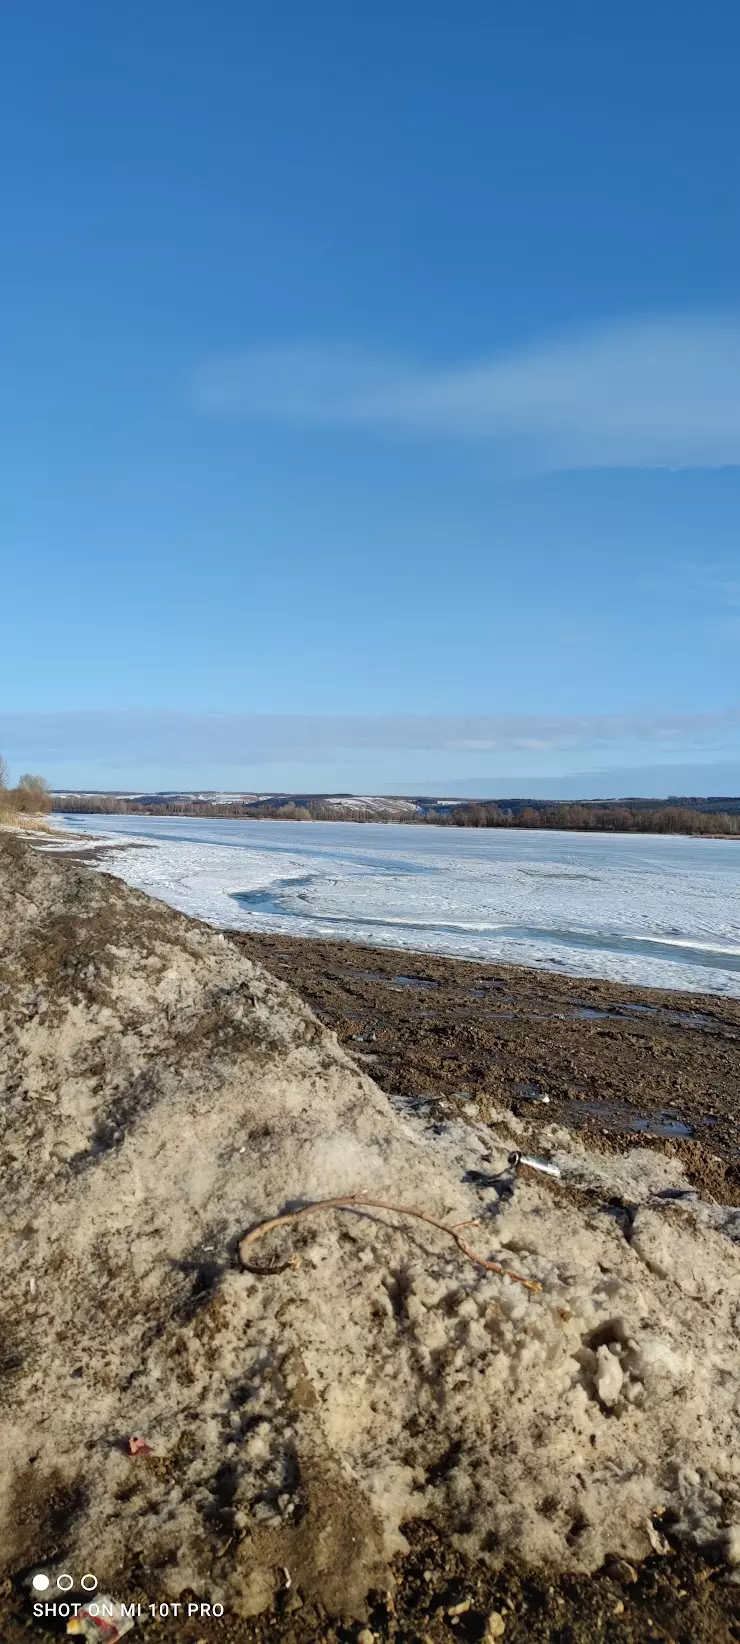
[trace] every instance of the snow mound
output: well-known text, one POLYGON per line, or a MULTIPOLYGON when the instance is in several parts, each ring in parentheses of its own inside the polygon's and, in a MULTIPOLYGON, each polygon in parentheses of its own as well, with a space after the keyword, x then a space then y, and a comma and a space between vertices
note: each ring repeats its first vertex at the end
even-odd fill
POLYGON ((701 1544, 740 1547, 739 1219, 692 1196, 676 1162, 648 1149, 602 1158, 556 1127, 538 1137, 563 1170, 559 1183, 522 1170, 509 1201, 491 1183, 527 1127, 503 1111, 493 1125, 432 1125, 425 1116, 400 1113, 292 994, 218 935, 114 881, 0 840, 0 1065, 7 1187, 2 1216, 0 1362, 4 1467, 0 1497, 0 1574, 16 1574, 44 1558, 46 1569, 94 1570, 105 1589, 176 1596, 189 1587, 248 1615, 267 1605, 283 1573, 336 1612, 362 1617, 367 1589, 386 1585, 409 1519, 430 1518, 462 1549, 498 1562, 514 1550, 532 1564, 591 1571, 609 1555, 643 1557, 669 1527, 701 1544), (542 1285, 537 1293, 472 1263, 433 1226, 371 1208, 327 1209, 260 1239, 245 1270, 236 1252, 241 1234, 257 1221, 320 1197, 364 1192, 454 1223, 482 1218, 463 1233, 476 1250, 542 1285), (130 1437, 145 1437, 152 1453, 131 1454, 130 1437))

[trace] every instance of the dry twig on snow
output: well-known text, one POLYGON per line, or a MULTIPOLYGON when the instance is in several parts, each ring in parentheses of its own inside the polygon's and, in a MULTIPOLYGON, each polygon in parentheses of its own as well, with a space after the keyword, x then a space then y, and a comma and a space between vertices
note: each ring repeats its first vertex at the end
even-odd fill
POLYGON ((409 1207, 371 1199, 361 1193, 344 1197, 332 1197, 314 1201, 293 1211, 288 1211, 257 1224, 241 1238, 238 1248, 241 1263, 252 1271, 267 1276, 275 1269, 257 1269, 249 1265, 248 1254, 254 1244, 272 1230, 325 1209, 377 1209, 418 1219, 450 1236, 464 1256, 473 1263, 490 1272, 507 1277, 534 1292, 542 1291, 541 1284, 480 1255, 469 1247, 460 1237, 456 1226, 452 1226, 424 1211, 409 1207))

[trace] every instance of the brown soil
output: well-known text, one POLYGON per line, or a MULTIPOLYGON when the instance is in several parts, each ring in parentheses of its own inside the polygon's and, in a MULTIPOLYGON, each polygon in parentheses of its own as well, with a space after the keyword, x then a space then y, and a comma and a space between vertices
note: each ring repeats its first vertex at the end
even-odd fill
POLYGON ((464 1116, 471 1104, 458 1091, 474 1097, 484 1119, 488 1104, 507 1105, 533 1125, 556 1122, 596 1137, 602 1150, 639 1142, 681 1159, 687 1175, 706 1197, 735 1204, 740 1197, 740 1000, 638 988, 597 980, 586 980, 525 968, 418 955, 349 943, 235 933, 231 940, 295 989, 386 1093, 438 1099, 440 1116, 453 1110, 464 1116), (675 1129, 688 1128, 690 1136, 674 1135, 675 1129), (549 1104, 532 1099, 547 1093, 549 1104))
MULTIPOLYGON (((652 1556, 637 1567, 617 1561, 588 1578, 528 1571, 510 1563, 495 1575, 452 1550, 424 1523, 408 1527, 409 1553, 397 1563, 395 1596, 380 1592, 370 1596, 369 1622, 347 1625, 337 1622, 319 1605, 286 1588, 270 1613, 256 1620, 143 1617, 131 1637, 131 1644, 139 1634, 164 1644, 359 1644, 366 1627, 379 1644, 486 1644, 487 1617, 496 1612, 505 1623, 501 1644, 653 1644, 735 1644, 740 1635, 740 1587, 729 1581, 725 1570, 700 1556, 677 1552, 671 1557, 652 1556)), ((7 1582, 0 1600, 3 1644, 27 1644, 29 1637, 50 1644, 64 1636, 65 1621, 34 1622, 29 1615, 30 1602, 7 1582)))

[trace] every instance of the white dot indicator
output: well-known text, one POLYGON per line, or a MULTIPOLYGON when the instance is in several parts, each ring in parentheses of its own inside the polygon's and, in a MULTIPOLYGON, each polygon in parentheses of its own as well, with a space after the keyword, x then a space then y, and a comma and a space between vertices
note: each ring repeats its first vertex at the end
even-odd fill
POLYGON ((64 1573, 57 1578, 57 1587, 64 1591, 70 1590, 74 1584, 73 1578, 70 1574, 64 1573))
POLYGON ((46 1590, 50 1584, 50 1580, 49 1576, 42 1572, 37 1572, 32 1578, 32 1585, 35 1590, 40 1591, 46 1590))
POLYGON ((86 1573, 81 1579, 81 1587, 86 1591, 90 1592, 95 1590, 98 1584, 97 1578, 92 1573, 86 1573))

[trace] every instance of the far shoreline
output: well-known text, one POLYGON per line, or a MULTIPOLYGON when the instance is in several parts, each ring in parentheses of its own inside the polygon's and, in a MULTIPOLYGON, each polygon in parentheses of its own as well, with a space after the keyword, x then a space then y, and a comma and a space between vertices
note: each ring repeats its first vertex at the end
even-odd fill
POLYGON ((740 798, 735 796, 672 797, 666 800, 631 798, 608 800, 533 800, 522 797, 505 800, 419 797, 283 794, 217 797, 204 794, 124 794, 58 790, 51 795, 52 810, 64 816, 154 816, 208 820, 345 823, 524 832, 632 836, 665 836, 740 839, 740 798))

